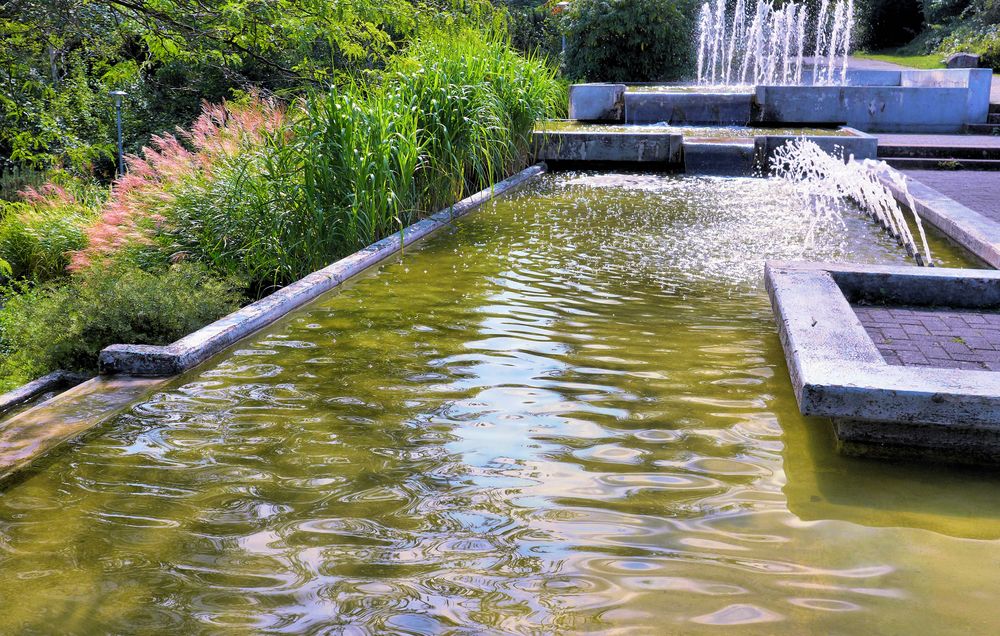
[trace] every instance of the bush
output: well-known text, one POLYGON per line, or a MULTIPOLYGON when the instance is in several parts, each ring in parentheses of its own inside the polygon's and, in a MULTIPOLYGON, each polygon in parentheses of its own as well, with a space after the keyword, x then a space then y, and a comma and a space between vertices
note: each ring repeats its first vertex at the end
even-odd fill
POLYGON ((561 55, 562 45, 562 40, 557 16, 553 15, 551 6, 546 3, 536 7, 508 7, 509 27, 512 46, 519 51, 543 56, 555 60, 561 55))
POLYGON ((75 276, 67 283, 45 285, 14 292, 0 311, 0 376, 22 380, 38 376, 55 369, 86 371, 95 369, 98 352, 109 344, 122 343, 167 344, 232 311, 239 306, 241 298, 230 284, 210 276, 204 268, 191 264, 180 264, 160 273, 150 273, 139 269, 119 267, 96 268, 75 276))
POLYGON ((73 192, 53 183, 49 183, 36 189, 28 188, 22 192, 23 202, 8 203, 0 202, 0 256, 11 268, 8 277, 42 282, 66 275, 71 252, 82 249, 86 244, 84 230, 96 215, 96 203, 76 196, 73 192))
POLYGON ((693 44, 697 4, 691 0, 575 0, 566 14, 564 26, 567 42, 565 72, 569 78, 591 81, 633 82, 675 80, 691 76, 694 63, 694 49, 693 44))
POLYGON ((858 30, 857 39, 859 44, 873 50, 877 50, 898 47, 912 41, 924 28, 924 15, 921 0, 863 0, 856 11, 858 18, 856 22, 858 30))

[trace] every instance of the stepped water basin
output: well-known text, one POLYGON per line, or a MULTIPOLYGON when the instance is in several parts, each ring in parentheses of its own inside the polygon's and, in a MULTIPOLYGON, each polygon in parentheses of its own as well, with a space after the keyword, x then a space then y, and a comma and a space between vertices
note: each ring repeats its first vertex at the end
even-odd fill
POLYGON ((663 123, 637 124, 592 123, 574 120, 546 120, 536 123, 535 132, 548 132, 613 133, 678 134, 690 139, 715 141, 750 140, 764 136, 804 136, 809 137, 824 136, 852 137, 855 133, 841 128, 804 127, 763 127, 741 126, 689 125, 674 125, 663 123))
MULTIPOLYGON (((992 473, 866 462, 833 454, 829 422, 799 416, 762 279, 765 258, 909 264, 906 254, 861 214, 817 227, 782 181, 614 173, 549 174, 517 193, 494 201, 395 260, 295 313, 164 386, 105 426, 8 483, 0 495, 0 631, 97 633, 129 631, 315 633, 523 633, 528 632, 713 633, 736 624, 746 633, 866 633, 948 633, 997 630, 994 593, 1000 583, 1000 501, 995 496, 1000 479, 992 473)), ((971 264, 963 254, 933 234, 930 245, 940 267, 971 264)))

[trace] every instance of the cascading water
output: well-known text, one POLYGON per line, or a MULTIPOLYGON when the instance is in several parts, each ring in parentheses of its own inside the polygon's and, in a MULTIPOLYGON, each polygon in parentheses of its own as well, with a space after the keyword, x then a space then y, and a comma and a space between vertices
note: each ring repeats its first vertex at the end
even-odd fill
POLYGON ((906 186, 905 177, 881 161, 866 159, 860 162, 855 161, 852 154, 845 162, 843 155, 830 155, 813 142, 801 137, 783 145, 773 152, 771 163, 773 174, 791 184, 802 199, 803 207, 813 210, 814 226, 825 220, 839 220, 846 209, 857 205, 892 235, 920 265, 932 265, 931 256, 925 233, 914 202, 906 186), (912 213, 921 243, 919 248, 907 224, 905 216, 892 192, 882 182, 880 177, 890 181, 904 196, 912 213))
POLYGON ((804 78, 803 70, 807 51, 815 59, 810 79, 811 83, 828 85, 846 83, 848 61, 854 25, 854 0, 838 0, 831 5, 829 0, 822 0, 818 13, 810 15, 805 2, 790 2, 776 8, 772 0, 760 0, 748 13, 745 0, 737 0, 731 15, 726 15, 726 0, 715 0, 703 3, 700 11, 698 33, 697 79, 699 84, 746 85, 802 85, 804 78), (814 43, 806 41, 810 28, 816 33, 814 43))

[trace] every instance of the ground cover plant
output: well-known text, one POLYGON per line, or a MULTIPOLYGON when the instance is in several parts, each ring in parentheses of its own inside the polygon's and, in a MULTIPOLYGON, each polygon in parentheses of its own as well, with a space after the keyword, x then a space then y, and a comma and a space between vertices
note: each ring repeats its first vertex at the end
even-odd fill
POLYGON ((505 27, 459 24, 425 32, 382 68, 326 89, 311 88, 303 97, 283 100, 253 92, 221 104, 207 105, 192 125, 174 134, 155 135, 140 154, 129 157, 129 171, 113 183, 107 201, 80 201, 52 186, 40 186, 0 222, 0 257, 11 264, 0 276, 9 281, 0 324, 0 388, 6 388, 57 367, 93 368, 99 348, 114 342, 164 343, 407 225, 415 219, 498 180, 524 164, 535 119, 559 114, 565 103, 565 88, 550 63, 512 49, 505 27))

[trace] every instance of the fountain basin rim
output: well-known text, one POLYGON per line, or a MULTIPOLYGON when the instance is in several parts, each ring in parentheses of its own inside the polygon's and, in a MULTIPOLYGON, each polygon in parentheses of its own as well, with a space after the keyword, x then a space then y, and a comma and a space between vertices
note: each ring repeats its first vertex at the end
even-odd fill
POLYGON ((881 300, 890 306, 905 305, 935 307, 993 309, 1000 308, 1000 271, 989 270, 855 265, 831 263, 768 261, 765 266, 765 286, 769 296, 797 402, 802 415, 828 417, 843 424, 836 429, 841 443, 870 443, 891 431, 892 439, 881 440, 888 444, 963 453, 970 457, 1000 459, 1000 372, 892 365, 886 363, 851 306, 851 302, 881 300))

